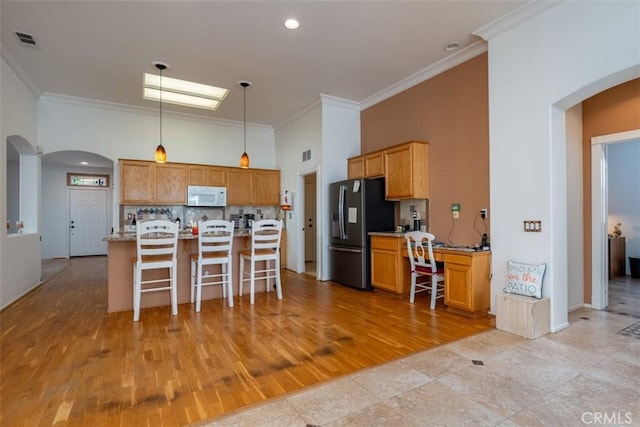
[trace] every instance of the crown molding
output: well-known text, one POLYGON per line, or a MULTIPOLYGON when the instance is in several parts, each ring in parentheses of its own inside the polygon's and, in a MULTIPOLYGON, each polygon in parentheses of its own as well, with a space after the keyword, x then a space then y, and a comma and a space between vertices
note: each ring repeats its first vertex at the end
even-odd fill
POLYGON ((547 0, 545 1, 533 0, 519 8, 476 30, 472 34, 480 37, 487 42, 492 38, 551 8, 557 6, 565 0, 547 0))
POLYGON ((37 100, 42 96, 43 92, 30 78, 26 68, 20 61, 9 46, 4 40, 0 39, 0 56, 10 68, 25 85, 37 100))
POLYGON ((346 99, 324 94, 320 94, 320 100, 322 104, 327 104, 336 106, 348 109, 359 111, 361 110, 359 102, 346 99))
MULTIPOLYGON (((157 115, 159 111, 155 108, 134 106, 130 105, 84 98, 70 96, 51 93, 45 93, 40 98, 40 102, 47 102, 71 105, 88 108, 95 108, 132 114, 157 115)), ((163 117, 171 117, 179 119, 236 128, 243 128, 243 122, 232 120, 206 117, 192 114, 163 110, 163 117)), ((268 125, 252 123, 247 122, 247 126, 256 129, 272 131, 273 127, 268 125)))
POLYGON ((301 117, 322 104, 321 98, 317 98, 317 99, 300 110, 274 127, 276 131, 284 127, 290 123, 301 117))
POLYGON ((415 73, 395 84, 371 96, 360 102, 360 106, 361 110, 366 109, 425 81, 436 76, 481 54, 487 52, 487 43, 483 41, 479 41, 471 45, 448 57, 443 59, 428 67, 415 73))

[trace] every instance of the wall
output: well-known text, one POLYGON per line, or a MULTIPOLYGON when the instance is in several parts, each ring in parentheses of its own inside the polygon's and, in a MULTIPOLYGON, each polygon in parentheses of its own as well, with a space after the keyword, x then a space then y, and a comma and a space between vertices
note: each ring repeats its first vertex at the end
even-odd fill
MULTIPOLYGON (((41 145, 45 154, 59 151, 72 150, 96 153, 114 161, 114 170, 119 171, 117 159, 129 159, 152 160, 159 137, 159 118, 157 109, 132 107, 123 105, 75 98, 47 95, 38 101, 38 120, 41 145)), ((163 115, 163 144, 167 151, 168 162, 178 162, 233 166, 238 166, 243 149, 243 123, 226 121, 191 115, 174 113, 165 109, 163 115)), ((275 149, 274 134, 271 127, 247 123, 247 148, 252 168, 275 168, 275 149)), ((118 172, 113 176, 112 225, 116 229, 120 223, 118 205, 120 198, 120 184, 118 172)))
POLYGON ((39 160, 36 156, 36 145, 38 141, 36 97, 8 65, 3 56, 0 62, 0 183, 0 224, 6 224, 7 216, 7 189, 6 146, 8 138, 19 140, 22 144, 18 150, 25 159, 21 159, 21 181, 24 175, 28 175, 21 185, 24 197, 21 203, 21 209, 25 223, 25 234, 8 236, 4 227, 0 237, 0 310, 35 287, 39 285, 41 271, 37 213, 39 209, 39 185, 34 181, 40 177, 38 168, 39 160))
MULTIPOLYGON (((41 198, 43 208, 41 214, 42 233, 41 253, 42 259, 61 258, 69 258, 69 199, 67 181, 67 172, 94 174, 108 174, 112 183, 112 169, 92 168, 74 167, 70 169, 64 166, 42 166, 42 194, 41 198)), ((107 223, 111 225, 111 209, 107 211, 107 223)), ((108 202, 111 198, 111 190, 108 202)))
POLYGON ((365 153, 412 140, 429 141, 430 230, 440 241, 450 239, 452 243, 467 245, 479 243, 482 234, 474 229, 474 225, 485 231, 477 215, 480 209, 487 208, 491 219, 492 211, 489 201, 489 171, 488 86, 487 53, 478 56, 361 112, 362 137, 361 150, 365 153), (450 209, 452 203, 461 203, 460 219, 454 223, 450 209))
POLYGON ((300 272, 304 271, 304 254, 301 250, 304 244, 304 234, 302 230, 304 221, 304 175, 316 172, 317 184, 316 200, 317 204, 316 224, 318 236, 317 243, 319 250, 317 254, 317 279, 328 280, 329 273, 328 257, 329 225, 328 190, 330 182, 346 179, 347 173, 346 158, 359 154, 360 136, 360 113, 357 103, 321 94, 319 102, 312 104, 292 120, 276 130, 277 152, 278 166, 281 170, 282 190, 294 191, 294 208, 287 216, 287 268, 300 272), (312 152, 310 161, 302 162, 302 153, 310 148, 312 152))
POLYGON ((591 196, 592 192, 591 183, 591 138, 599 136, 617 133, 640 128, 640 79, 635 79, 611 88, 583 101, 583 149, 584 213, 584 257, 585 303, 591 303, 592 288, 591 261, 592 238, 591 233, 591 196))
POLYGON ((567 205, 568 271, 568 305, 569 311, 580 308, 584 306, 584 275, 583 250, 584 246, 583 221, 584 215, 583 211, 582 152, 582 107, 580 103, 566 111, 567 144, 567 164, 566 168, 567 174, 567 205))
POLYGON ((289 191, 293 193, 293 210, 286 214, 287 242, 286 268, 299 272, 299 260, 298 256, 299 248, 298 231, 302 228, 298 213, 302 208, 300 197, 297 188, 297 180, 300 175, 311 173, 319 168, 323 153, 322 144, 322 106, 320 100, 302 112, 298 116, 279 128, 275 131, 277 167, 281 170, 281 191, 289 191), (311 158, 303 163, 302 153, 307 150, 311 150, 311 158))
POLYGON ((625 258, 626 274, 630 276, 629 256, 640 258, 640 141, 609 144, 607 148, 608 180, 608 232, 612 233, 616 223, 621 223, 622 236, 625 236, 626 252, 625 258))
MULTIPOLYGON (((551 330, 555 332, 568 326, 568 283, 567 176, 566 109, 603 90, 636 77, 640 72, 640 25, 637 2, 566 2, 539 4, 541 10, 526 21, 513 24, 508 18, 482 30, 479 34, 489 42, 490 131, 491 151, 490 162, 492 244, 492 310, 495 310, 495 296, 500 293, 506 281, 506 262, 510 259, 547 264, 542 295, 551 299, 551 330), (522 223, 524 219, 538 219, 542 221, 542 233, 524 233, 522 223)), ((587 119, 587 109, 583 104, 583 120, 587 119)))

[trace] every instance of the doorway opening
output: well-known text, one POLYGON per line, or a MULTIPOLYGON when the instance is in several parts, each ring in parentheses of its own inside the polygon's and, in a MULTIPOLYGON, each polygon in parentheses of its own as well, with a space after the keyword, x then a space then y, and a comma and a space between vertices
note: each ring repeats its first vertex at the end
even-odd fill
POLYGON ((614 229, 617 219, 609 217, 609 168, 607 152, 610 145, 628 142, 640 143, 640 130, 619 133, 600 136, 592 138, 592 165, 591 169, 592 189, 592 308, 600 310, 606 309, 609 305, 609 272, 610 268, 609 261, 609 232, 614 229))
POLYGON ((304 231, 304 251, 305 273, 317 277, 317 237, 316 226, 317 198, 316 194, 317 180, 316 172, 304 176, 304 223, 303 227, 304 231))

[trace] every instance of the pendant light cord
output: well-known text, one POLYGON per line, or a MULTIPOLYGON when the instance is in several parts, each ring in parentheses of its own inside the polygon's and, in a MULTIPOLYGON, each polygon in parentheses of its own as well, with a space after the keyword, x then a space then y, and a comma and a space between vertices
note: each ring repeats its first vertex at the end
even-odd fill
POLYGON ((243 120, 244 126, 244 153, 246 153, 246 86, 243 87, 244 111, 244 122, 243 120))
POLYGON ((162 86, 162 68, 159 68, 160 74, 160 144, 162 147, 162 140, 163 142, 162 135, 162 131, 163 125, 162 127, 163 106, 162 97, 163 93, 162 86))

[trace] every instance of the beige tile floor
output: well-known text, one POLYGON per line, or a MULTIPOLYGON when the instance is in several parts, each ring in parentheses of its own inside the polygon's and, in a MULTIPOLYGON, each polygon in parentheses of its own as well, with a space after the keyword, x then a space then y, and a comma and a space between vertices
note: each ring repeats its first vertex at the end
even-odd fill
POLYGON ((570 313, 570 328, 531 341, 499 330, 493 330, 337 379, 201 424, 207 426, 445 426, 535 426, 640 425, 640 337, 623 336, 617 332, 635 323, 638 319, 609 312, 581 309, 570 313))

